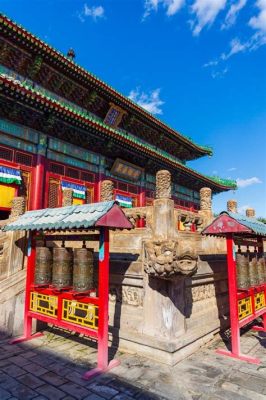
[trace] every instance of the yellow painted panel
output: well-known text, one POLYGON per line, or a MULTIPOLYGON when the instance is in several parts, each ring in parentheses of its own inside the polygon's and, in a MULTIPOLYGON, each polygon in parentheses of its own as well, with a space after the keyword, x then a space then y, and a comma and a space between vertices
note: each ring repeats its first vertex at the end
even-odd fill
POLYGON ((257 311, 265 307, 265 297, 264 292, 260 292, 255 294, 255 310, 257 311))
POLYGON ((56 296, 47 295, 35 292, 31 292, 30 297, 30 310, 32 311, 52 317, 56 317, 57 315, 58 304, 58 300, 56 296))
POLYGON ((91 304, 79 302, 75 300, 71 300, 63 299, 62 321, 63 320, 85 327, 93 329, 98 329, 98 306, 91 304))
POLYGON ((11 208, 11 202, 14 197, 15 197, 16 189, 13 187, 6 185, 0 184, 0 207, 9 208, 11 208))
POLYGON ((85 200, 84 202, 84 199, 77 198, 73 198, 72 203, 74 205, 80 205, 84 204, 85 200))
POLYGON ((239 320, 246 318, 248 316, 252 315, 252 305, 251 298, 250 296, 239 300, 238 301, 238 312, 239 320))

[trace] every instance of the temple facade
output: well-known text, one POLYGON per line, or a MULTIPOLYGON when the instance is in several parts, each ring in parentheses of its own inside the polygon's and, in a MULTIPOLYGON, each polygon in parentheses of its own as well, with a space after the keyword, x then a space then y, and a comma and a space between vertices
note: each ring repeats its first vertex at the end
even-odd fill
MULTIPOLYGON (((195 143, 156 118, 75 63, 73 49, 66 57, 2 14, 0 20, 0 226, 14 220, 25 211, 112 200, 118 202, 133 225, 133 229, 110 233, 110 286, 109 331, 112 344, 120 349, 134 351, 172 365, 193 352, 226 325, 228 311, 225 245, 222 239, 202 237, 200 232, 213 220, 211 195, 237 188, 234 181, 206 176, 188 166, 189 161, 212 154, 212 149, 195 143)), ((0 333, 16 335, 21 333, 23 322, 23 309, 27 252, 25 232, 4 232, 0 231, 0 303, 2 311, 0 317, 0 333)), ((67 242, 68 247, 81 247, 82 243, 67 242)), ((61 246, 54 240, 47 244, 51 247, 61 246)))
POLYGON ((155 174, 159 169, 169 169, 173 179, 172 194, 176 207, 195 211, 199 209, 199 192, 202 187, 209 187, 213 194, 234 188, 235 182, 205 176, 189 167, 187 162, 213 153, 210 148, 201 146, 171 128, 119 93, 74 62, 74 52, 70 51, 66 57, 5 16, 1 14, 0 21, 0 172, 0 218, 5 219, 10 214, 12 197, 26 196, 26 210, 48 207, 57 207, 64 204, 64 195, 68 189, 72 189, 72 204, 96 202, 101 198, 100 187, 103 180, 112 180, 114 185, 114 198, 124 207, 131 207, 151 205, 155 196, 155 174))

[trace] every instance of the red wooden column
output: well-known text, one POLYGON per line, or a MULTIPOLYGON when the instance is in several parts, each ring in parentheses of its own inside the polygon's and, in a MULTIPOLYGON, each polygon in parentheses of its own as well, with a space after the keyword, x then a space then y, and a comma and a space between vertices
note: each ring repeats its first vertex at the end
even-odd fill
POLYGON ((98 337, 98 368, 103 370, 107 369, 108 365, 108 314, 109 292, 109 232, 108 228, 101 228, 100 237, 99 260, 99 285, 98 289, 99 293, 99 314, 98 337))
MULTIPOLYGON (((252 327, 252 330, 257 331, 261 331, 266 332, 266 312, 261 316, 263 323, 262 321, 262 326, 257 325, 252 327)), ((258 257, 264 257, 264 252, 263 239, 262 237, 258 237, 257 239, 258 245, 258 257)), ((264 282, 264 291, 265 301, 266 299, 266 285, 264 282)))
POLYGON ((31 209, 36 210, 44 208, 45 183, 46 181, 45 177, 46 169, 46 163, 47 147, 48 139, 45 134, 39 134, 39 142, 37 148, 37 157, 33 175, 33 182, 31 186, 31 209))
POLYGON ((121 363, 117 360, 112 360, 109 364, 108 359, 108 323, 109 317, 108 313, 109 309, 109 229, 101 227, 100 230, 99 257, 99 266, 98 289, 99 304, 98 317, 98 345, 97 364, 97 368, 96 368, 85 373, 83 376, 84 379, 90 379, 95 376, 100 374, 105 371, 107 371, 121 363))
POLYGON ((237 355, 240 354, 240 335, 238 323, 238 308, 237 289, 237 285, 236 266, 233 246, 234 246, 232 234, 229 234, 226 240, 227 246, 227 255, 228 277, 229 300, 230 316, 232 349, 232 353, 237 355))
MULTIPOLYGON (((139 195, 139 205, 140 207, 144 207, 146 204, 146 193, 144 188, 141 188, 141 191, 139 195)), ((142 218, 139 220, 138 227, 142 228, 145 227, 145 222, 144 218, 142 218)))
POLYGON ((25 298, 24 313, 24 331, 23 336, 16 339, 10 341, 10 344, 20 343, 43 335, 40 331, 32 334, 32 317, 29 316, 30 306, 30 298, 31 286, 34 281, 35 257, 36 259, 36 243, 35 238, 33 232, 29 232, 28 245, 27 273, 26 276, 25 298))
POLYGON ((32 200, 31 205, 31 209, 34 210, 42 209, 44 206, 44 188, 46 165, 46 159, 44 155, 38 154, 37 156, 36 165, 34 169, 33 182, 32 186, 31 187, 32 192, 31 195, 32 200))
POLYGON ((241 354, 240 343, 240 332, 238 310, 237 282, 236 267, 235 257, 234 253, 234 249, 233 234, 229 233, 226 238, 227 248, 227 258, 228 280, 229 302, 230 316, 231 338, 231 344, 232 350, 230 351, 222 349, 218 349, 217 353, 225 355, 255 364, 259 364, 261 361, 255 358, 241 354))

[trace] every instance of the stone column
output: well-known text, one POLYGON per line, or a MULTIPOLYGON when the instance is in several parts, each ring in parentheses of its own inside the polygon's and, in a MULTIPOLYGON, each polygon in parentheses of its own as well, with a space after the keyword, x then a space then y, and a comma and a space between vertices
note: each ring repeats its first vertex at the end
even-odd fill
POLYGON ((233 213, 237 213, 237 201, 233 199, 229 200, 227 202, 227 211, 233 213))
POLYGON ((202 215, 204 222, 203 221, 204 226, 208 225, 212 220, 213 216, 212 207, 212 191, 211 189, 207 187, 204 187, 200 189, 200 212, 199 210, 200 215, 202 215))
POLYGON ((153 215, 153 232, 155 238, 166 239, 175 237, 174 205, 174 202, 171 198, 171 175, 169 171, 165 170, 159 170, 156 175, 156 199, 154 200, 153 215))
POLYGON ((255 218, 255 209, 251 208, 247 208, 246 211, 246 216, 250 218, 255 218))
POLYGON ((21 197, 14 197, 11 204, 11 210, 10 219, 15 219, 17 218, 25 212, 26 208, 26 198, 23 196, 19 196, 21 197))
POLYGON ((70 189, 64 189, 62 192, 62 205, 63 207, 67 206, 71 206, 72 204, 73 194, 73 190, 69 188, 70 189))
POLYGON ((211 189, 207 187, 204 187, 200 189, 200 210, 203 211, 212 211, 212 191, 211 189))
MULTIPOLYGON (((143 333, 149 336, 159 338, 170 347, 172 342, 185 333, 185 323, 184 310, 185 306, 184 299, 184 277, 172 279, 161 279, 144 274, 144 293, 145 293, 143 306, 144 312, 144 316, 143 333)), ((165 170, 157 171, 156 178, 156 199, 154 200, 152 224, 152 246, 158 246, 167 245, 168 241, 170 245, 177 240, 176 222, 174 218, 174 202, 171 198, 171 175, 169 171, 165 170)))
POLYGON ((104 180, 101 182, 100 195, 100 201, 103 202, 110 201, 114 200, 114 183, 110 180, 104 180))
POLYGON ((156 177, 156 199, 170 199, 171 197, 171 175, 169 171, 167 170, 161 170, 157 172, 156 177))

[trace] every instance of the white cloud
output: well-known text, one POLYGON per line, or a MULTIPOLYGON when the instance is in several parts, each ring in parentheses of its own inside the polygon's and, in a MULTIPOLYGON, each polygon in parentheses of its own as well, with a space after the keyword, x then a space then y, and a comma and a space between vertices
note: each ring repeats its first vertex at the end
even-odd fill
POLYGON ((226 4, 226 0, 195 0, 191 8, 193 13, 196 14, 196 21, 194 21, 193 28, 193 35, 197 36, 206 25, 210 25, 213 23, 217 16, 220 11, 223 10, 226 4))
POLYGON ((101 6, 95 6, 89 7, 85 2, 82 12, 79 14, 78 15, 79 19, 83 22, 85 21, 85 17, 91 17, 94 21, 98 21, 96 20, 104 17, 104 8, 101 6))
POLYGON ((251 178, 244 179, 238 178, 236 180, 238 189, 239 188, 244 188, 251 185, 256 184, 262 183, 262 182, 259 178, 255 177, 253 177, 251 178))
POLYGON ((247 1, 248 0, 239 0, 232 4, 231 5, 226 15, 225 20, 221 27, 221 29, 227 29, 231 27, 235 22, 238 15, 242 8, 246 5, 247 1))
POLYGON ((249 49, 250 46, 249 41, 243 43, 242 44, 238 38, 234 38, 230 43, 230 49, 228 53, 222 53, 221 57, 219 57, 223 60, 226 60, 230 58, 232 56, 238 53, 243 52, 244 52, 249 49))
POLYGON ((144 6, 144 10, 143 19, 144 20, 153 12, 157 12, 159 4, 160 5, 162 5, 166 10, 166 15, 169 16, 175 15, 184 4, 186 0, 145 0, 144 6))
POLYGON ((234 171, 238 168, 234 167, 232 167, 227 170, 228 171, 234 171))
POLYGON ((212 71, 211 75, 213 79, 220 78, 221 78, 228 72, 228 68, 226 66, 225 68, 219 71, 220 70, 216 71, 212 71))
POLYGON ((256 3, 256 7, 259 8, 259 13, 257 16, 253 16, 249 21, 249 24, 252 28, 257 30, 261 32, 262 33, 266 34, 266 0, 258 0, 256 3))
POLYGON ((219 61, 220 60, 211 60, 213 61, 209 61, 209 62, 204 64, 203 67, 212 67, 218 65, 219 61))
POLYGON ((128 97, 142 107, 149 112, 153 114, 162 114, 162 111, 161 107, 164 103, 160 98, 160 89, 158 88, 148 93, 141 92, 139 88, 134 89, 136 90, 131 90, 128 97))

